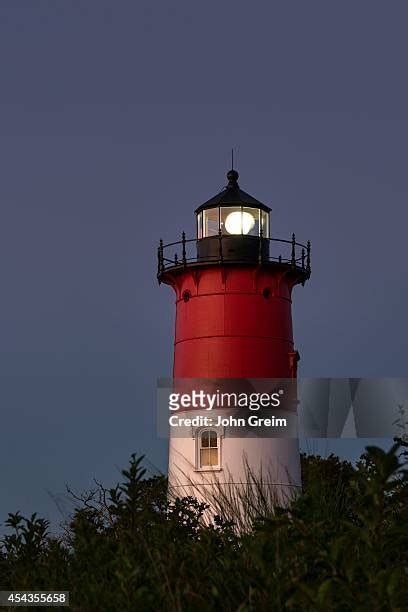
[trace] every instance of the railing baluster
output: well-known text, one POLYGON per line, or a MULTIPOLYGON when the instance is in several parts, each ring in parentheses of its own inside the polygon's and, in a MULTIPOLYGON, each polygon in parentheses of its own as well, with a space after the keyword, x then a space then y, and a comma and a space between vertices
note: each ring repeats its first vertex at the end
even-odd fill
POLYGON ((291 258, 291 262, 292 266, 295 266, 296 262, 295 245, 296 244, 295 239, 295 235, 293 232, 292 237, 292 245, 291 258))
POLYGON ((161 238, 159 243, 160 261, 160 272, 163 273, 164 271, 164 254, 163 250, 164 250, 163 244, 163 240, 161 238))
POLYGON ((175 253, 174 260, 175 265, 177 266, 179 262, 178 261, 178 257, 177 253, 175 253))
POLYGON ((306 269, 307 273, 310 274, 311 270, 311 246, 310 239, 307 243, 307 250, 306 269))
POLYGON ((305 250, 306 249, 302 248, 302 267, 303 271, 305 267, 305 250))
POLYGON ((186 238, 184 230, 182 233, 182 262, 185 268, 187 260, 186 257, 186 238))

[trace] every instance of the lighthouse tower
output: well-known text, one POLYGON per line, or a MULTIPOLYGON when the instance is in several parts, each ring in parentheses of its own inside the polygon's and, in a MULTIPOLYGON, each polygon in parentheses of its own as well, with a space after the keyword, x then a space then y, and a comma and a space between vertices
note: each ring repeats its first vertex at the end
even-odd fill
MULTIPOLYGON (((161 240, 158 252, 158 281, 174 288, 176 299, 176 315, 173 376, 175 385, 193 388, 196 380, 205 381, 214 389, 214 381, 236 381, 246 379, 296 379, 299 355, 294 346, 291 315, 292 291, 295 285, 304 283, 310 276, 310 242, 305 245, 296 242, 294 233, 290 240, 279 240, 271 235, 270 208, 241 189, 238 183, 238 172, 232 169, 227 174, 227 186, 195 210, 197 235, 188 240, 183 232, 181 241, 165 245, 161 240)), ((171 427, 169 447, 169 488, 180 496, 191 495, 208 499, 208 491, 215 486, 236 489, 248 485, 248 472, 262 474, 263 483, 276 491, 279 497, 292 494, 300 485, 300 461, 297 437, 241 437, 230 434, 228 426, 204 426, 190 426, 182 436, 171 427)))

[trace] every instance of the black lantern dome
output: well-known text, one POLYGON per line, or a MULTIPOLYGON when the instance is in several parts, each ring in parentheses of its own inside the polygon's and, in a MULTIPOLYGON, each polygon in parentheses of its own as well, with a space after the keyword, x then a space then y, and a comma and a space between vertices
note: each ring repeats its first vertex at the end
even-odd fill
POLYGON ((225 253, 226 259, 239 257, 245 259, 258 256, 258 242, 262 239, 264 255, 268 256, 269 242, 269 216, 270 208, 240 188, 238 183, 239 173, 232 168, 227 174, 228 184, 222 191, 198 207, 195 212, 197 216, 197 246, 199 259, 215 257, 218 249, 216 238, 222 236, 226 249, 225 253))

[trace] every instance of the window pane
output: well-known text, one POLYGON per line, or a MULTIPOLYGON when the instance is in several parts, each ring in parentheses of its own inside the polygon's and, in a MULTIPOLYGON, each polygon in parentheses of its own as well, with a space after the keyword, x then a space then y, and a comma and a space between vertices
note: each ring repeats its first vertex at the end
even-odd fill
POLYGON ((204 431, 201 435, 201 446, 202 448, 206 448, 210 446, 209 442, 210 440, 210 432, 208 431, 204 431))
POLYGON ((218 449, 216 448, 211 448, 213 449, 209 449, 210 457, 210 465, 213 466, 217 466, 219 462, 218 461, 218 449))
POLYGON ((203 210, 203 237, 211 236, 214 235, 218 235, 219 225, 219 208, 215 208, 213 209, 203 210))
POLYGON ((230 235, 250 235, 259 236, 259 225, 260 209, 248 207, 221 207, 221 229, 223 234, 230 235))
POLYGON ((269 215, 266 211, 261 211, 261 218, 263 238, 269 238, 269 215))
POLYGON ((242 223, 243 227, 243 234, 248 235, 259 236, 259 223, 260 209, 255 208, 243 207, 243 219, 242 223))
POLYGON ((200 449, 200 467, 209 467, 218 466, 218 448, 211 449, 210 447, 206 449, 200 449))
POLYGON ((212 448, 217 448, 218 444, 217 443, 217 433, 214 431, 210 431, 209 434, 209 446, 212 448))
POLYGON ((209 456, 210 450, 208 449, 201 449, 200 452, 200 465, 201 467, 208 466, 210 461, 210 454, 209 456))
POLYGON ((220 213, 220 221, 221 229, 222 233, 227 235, 236 234, 241 234, 241 207, 233 206, 229 207, 222 207, 220 213))
POLYGON ((197 216, 197 235, 198 239, 201 239, 203 237, 202 234, 202 212, 199 212, 197 216))

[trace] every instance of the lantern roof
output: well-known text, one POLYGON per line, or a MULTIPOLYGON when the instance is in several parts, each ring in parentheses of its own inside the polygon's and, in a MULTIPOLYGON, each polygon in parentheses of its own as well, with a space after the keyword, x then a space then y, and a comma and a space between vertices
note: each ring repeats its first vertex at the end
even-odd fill
POLYGON ((220 206, 245 206, 259 208, 269 213, 271 209, 252 196, 239 188, 238 181, 239 175, 237 171, 232 168, 227 174, 228 183, 222 191, 199 206, 195 211, 196 214, 200 212, 204 209, 217 207, 220 206))

